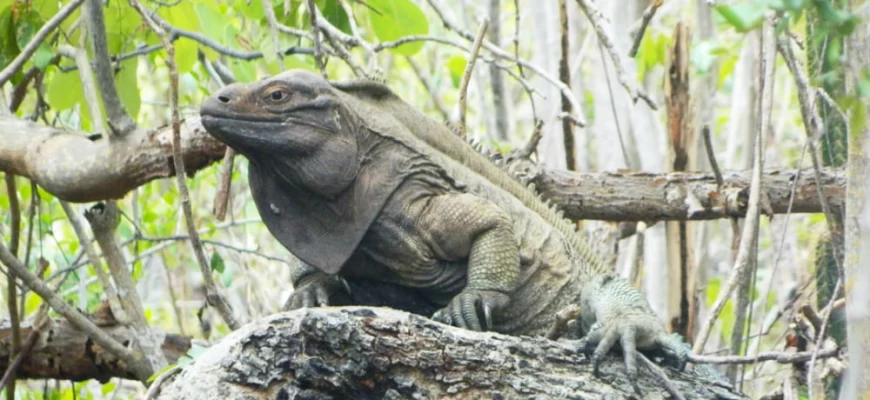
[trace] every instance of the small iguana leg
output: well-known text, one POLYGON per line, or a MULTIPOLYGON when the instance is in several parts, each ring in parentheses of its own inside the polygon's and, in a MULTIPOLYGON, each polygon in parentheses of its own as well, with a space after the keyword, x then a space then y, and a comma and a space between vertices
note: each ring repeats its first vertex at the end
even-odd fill
POLYGON ((511 220, 507 214, 488 200, 469 194, 446 194, 429 199, 418 223, 424 239, 437 258, 446 261, 468 260, 467 286, 442 309, 435 313, 432 318, 444 323, 474 330, 492 330, 492 314, 506 306, 510 300, 509 294, 516 288, 520 268, 519 247, 513 232, 511 220))
POLYGON ((582 296, 583 309, 581 317, 585 325, 594 327, 584 340, 585 347, 596 346, 592 361, 597 374, 597 364, 618 340, 622 349, 627 373, 633 382, 637 376, 636 355, 635 350, 662 350, 666 357, 673 359, 682 371, 688 358, 686 348, 666 332, 644 297, 626 281, 608 276, 599 276, 590 280, 585 287, 582 296))
POLYGON ((312 266, 303 263, 298 267, 294 267, 291 273, 291 278, 294 285, 294 291, 282 308, 283 311, 293 310, 301 308, 322 307, 329 305, 329 299, 331 294, 337 291, 342 290, 349 292, 349 288, 346 282, 338 275, 330 275, 322 272, 312 266))

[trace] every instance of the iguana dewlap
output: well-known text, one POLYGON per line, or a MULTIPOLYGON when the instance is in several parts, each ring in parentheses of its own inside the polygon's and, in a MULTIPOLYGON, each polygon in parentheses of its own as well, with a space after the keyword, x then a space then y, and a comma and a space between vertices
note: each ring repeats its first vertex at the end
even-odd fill
MULTIPOLYGON (((556 312, 571 303, 581 305, 581 326, 591 330, 590 343, 597 344, 593 358, 596 362, 617 342, 624 349, 662 349, 682 362, 686 351, 667 334, 642 295, 625 281, 611 276, 610 271, 580 239, 571 223, 446 128, 407 104, 385 86, 371 81, 329 82, 308 71, 291 71, 253 83, 228 85, 206 100, 201 109, 202 122, 208 132, 249 159, 249 182, 259 213, 271 233, 307 266, 294 273, 293 307, 327 305, 343 291, 337 276, 350 283, 369 282, 399 286, 408 296, 371 290, 366 296, 385 298, 386 305, 402 308, 403 299, 432 303, 439 321, 470 329, 488 329, 514 335, 543 335, 552 323, 556 312)), ((634 351, 626 351, 626 365, 630 375, 635 376, 634 351)))

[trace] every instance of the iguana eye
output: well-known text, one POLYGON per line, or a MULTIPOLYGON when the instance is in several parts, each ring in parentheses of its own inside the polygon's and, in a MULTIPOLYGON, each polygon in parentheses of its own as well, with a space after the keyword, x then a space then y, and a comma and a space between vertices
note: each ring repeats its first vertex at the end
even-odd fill
POLYGON ((268 96, 268 99, 274 102, 279 102, 285 99, 288 95, 286 90, 282 89, 277 89, 268 93, 267 98, 268 96))

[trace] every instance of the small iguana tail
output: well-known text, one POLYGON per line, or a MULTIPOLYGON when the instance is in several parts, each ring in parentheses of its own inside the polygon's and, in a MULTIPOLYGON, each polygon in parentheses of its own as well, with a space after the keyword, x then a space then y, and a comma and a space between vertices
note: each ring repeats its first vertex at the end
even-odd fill
POLYGON ((533 184, 524 186, 514 179, 505 171, 497 166, 452 132, 444 125, 430 118, 401 99, 388 87, 380 83, 367 80, 354 80, 342 82, 332 82, 333 86, 346 93, 358 97, 366 97, 379 102, 381 106, 390 110, 393 116, 409 129, 419 138, 448 157, 464 164, 497 186, 507 191, 540 216, 566 238, 579 253, 581 258, 583 271, 592 275, 606 274, 612 272, 596 252, 588 246, 578 232, 575 224, 565 218, 562 211, 555 206, 544 200, 537 193, 533 184))

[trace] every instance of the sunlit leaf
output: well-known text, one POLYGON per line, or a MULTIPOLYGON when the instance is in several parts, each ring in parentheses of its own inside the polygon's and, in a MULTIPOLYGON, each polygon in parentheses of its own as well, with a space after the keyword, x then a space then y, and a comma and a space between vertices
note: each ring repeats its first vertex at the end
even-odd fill
MULTIPOLYGON (((383 42, 392 41, 411 35, 424 35, 428 33, 428 22, 424 14, 417 5, 409 0, 369 0, 367 4, 377 11, 369 13, 373 31, 379 40, 383 42)), ((389 50, 394 53, 409 56, 416 54, 423 47, 424 43, 419 41, 404 44, 389 50)))
POLYGON ((725 20, 730 25, 734 27, 739 32, 747 32, 761 26, 767 8, 761 5, 748 2, 741 2, 731 5, 717 5, 713 7, 725 20))
POLYGON ((47 92, 47 99, 52 108, 61 110, 73 107, 81 101, 83 101, 83 95, 81 82, 78 71, 73 71, 65 73, 53 67, 55 71, 49 82, 47 92))
POLYGON ((450 73, 451 80, 454 88, 458 88, 461 82, 462 76, 467 65, 467 61, 465 57, 457 55, 455 55, 446 60, 446 65, 450 73))
POLYGON ((141 103, 136 70, 137 70, 139 58, 131 58, 119 63, 120 70, 115 75, 115 82, 118 89, 119 95, 124 106, 128 113, 135 118, 138 115, 141 103))

